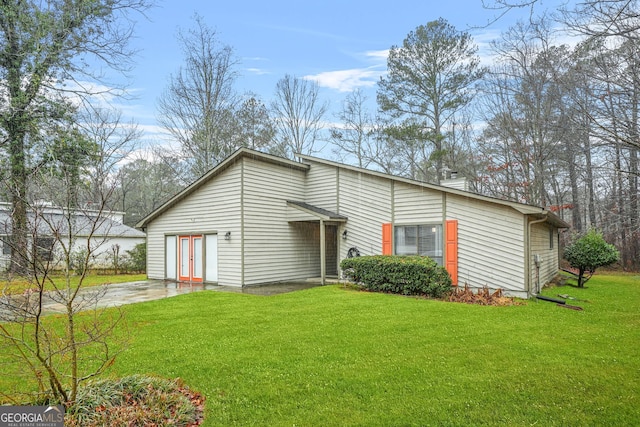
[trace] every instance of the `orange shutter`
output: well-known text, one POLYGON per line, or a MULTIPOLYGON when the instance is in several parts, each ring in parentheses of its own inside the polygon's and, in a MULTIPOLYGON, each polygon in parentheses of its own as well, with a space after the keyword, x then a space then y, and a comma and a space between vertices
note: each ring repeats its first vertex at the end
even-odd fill
POLYGON ((382 255, 392 255, 392 223, 382 223, 382 255))
POLYGON ((458 220, 446 220, 445 225, 446 258, 446 265, 445 267, 451 277, 453 285, 458 286, 458 220))

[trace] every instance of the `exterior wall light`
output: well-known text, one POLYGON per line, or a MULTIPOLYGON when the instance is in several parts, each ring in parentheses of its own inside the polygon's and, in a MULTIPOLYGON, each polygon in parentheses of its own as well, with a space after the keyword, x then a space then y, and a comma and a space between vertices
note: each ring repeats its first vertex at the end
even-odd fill
POLYGON ((228 230, 224 236, 224 239, 228 241, 231 239, 231 232, 229 231, 228 230))
POLYGON ((347 238, 348 233, 347 230, 344 230, 342 234, 342 239, 344 240, 348 239, 347 238))

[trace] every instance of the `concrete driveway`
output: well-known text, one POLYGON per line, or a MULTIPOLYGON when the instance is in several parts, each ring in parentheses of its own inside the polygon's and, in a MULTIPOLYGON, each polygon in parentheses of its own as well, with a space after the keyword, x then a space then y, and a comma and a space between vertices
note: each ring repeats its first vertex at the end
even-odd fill
MULTIPOLYGON (((79 294, 77 300, 79 304, 84 304, 82 309, 113 307, 127 304, 157 300, 183 294, 208 290, 214 291, 244 293, 268 296, 319 286, 317 283, 289 283, 240 288, 207 284, 197 284, 166 282, 162 280, 147 280, 107 285, 103 287, 91 287, 82 289, 79 294), (105 292, 97 300, 97 305, 94 298, 90 297, 97 292, 105 292)), ((47 293, 43 299, 44 313, 65 313, 65 307, 53 298, 51 293, 47 293)), ((2 297, 0 301, 0 319, 8 320, 6 307, 7 303, 14 305, 26 302, 27 297, 19 295, 9 297, 2 297)))

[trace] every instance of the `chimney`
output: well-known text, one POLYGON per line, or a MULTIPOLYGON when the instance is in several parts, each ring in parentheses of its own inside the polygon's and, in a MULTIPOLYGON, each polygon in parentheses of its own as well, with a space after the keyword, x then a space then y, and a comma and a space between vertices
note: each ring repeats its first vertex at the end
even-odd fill
POLYGON ((469 191, 469 184, 468 180, 464 177, 458 177, 458 171, 451 171, 448 175, 448 177, 444 179, 440 183, 440 185, 451 188, 465 191, 469 191))
POLYGON ((444 166, 441 170, 441 179, 442 181, 450 179, 452 171, 446 166, 444 166))

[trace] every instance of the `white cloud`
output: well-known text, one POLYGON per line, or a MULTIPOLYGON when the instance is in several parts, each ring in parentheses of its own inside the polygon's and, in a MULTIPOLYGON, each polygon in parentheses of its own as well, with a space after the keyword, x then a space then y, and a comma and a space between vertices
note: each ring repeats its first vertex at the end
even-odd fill
POLYGON ((315 81, 320 87, 324 87, 342 92, 350 92, 358 88, 370 88, 376 85, 380 77, 386 73, 386 62, 388 55, 389 49, 367 51, 353 55, 361 62, 366 62, 367 66, 364 67, 321 72, 317 74, 303 76, 304 79, 315 81))
MULTIPOLYGON (((500 30, 496 29, 489 29, 473 34, 473 38, 478 48, 478 55, 483 66, 492 66, 499 62, 499 55, 493 50, 492 45, 493 42, 500 42, 501 39, 504 33, 500 30)), ((551 38, 551 44, 558 46, 565 45, 572 49, 576 47, 582 40, 582 37, 569 34, 561 28, 555 28, 553 32, 553 38, 551 38)), ((536 40, 532 38, 531 43, 538 44, 536 40)))
POLYGON ((367 67, 346 69, 342 70, 327 71, 312 75, 303 76, 305 79, 315 81, 319 86, 337 90, 340 92, 350 92, 358 88, 369 88, 375 86, 381 76, 385 74, 386 62, 389 50, 377 50, 375 51, 366 51, 358 56, 371 65, 367 67))
POLYGON ((483 66, 489 66, 495 63, 497 58, 496 54, 492 50, 491 45, 493 41, 497 40, 500 36, 501 32, 498 30, 486 30, 479 33, 475 33, 473 36, 474 41, 478 48, 478 55, 480 62, 483 66))
POLYGON ((79 104, 81 98, 91 98, 93 105, 97 104, 102 107, 110 106, 122 95, 127 92, 121 89, 108 86, 100 83, 78 80, 69 80, 62 82, 56 82, 55 85, 59 91, 63 91, 65 97, 74 103, 79 104))
POLYGON ((384 65, 385 64, 388 57, 389 52, 389 48, 384 50, 380 50, 370 51, 365 52, 364 55, 365 57, 381 63, 384 65))
POLYGON ((579 44, 585 40, 585 36, 580 34, 572 34, 562 29, 556 29, 556 36, 554 40, 554 44, 559 45, 565 45, 571 49, 575 49, 579 44))
POLYGON ((254 57, 243 57, 242 60, 245 61, 269 61, 269 59, 265 57, 256 56, 254 57))
POLYGON ((256 75, 261 75, 270 74, 270 72, 266 70, 259 68, 245 68, 245 72, 246 71, 249 73, 256 75))
POLYGON ((171 140, 171 136, 169 132, 164 128, 160 126, 151 124, 137 124, 136 127, 144 133, 144 139, 149 140, 154 142, 161 141, 166 141, 171 140))
POLYGON ((373 87, 377 82, 379 78, 384 72, 378 70, 374 70, 370 68, 356 68, 354 69, 340 70, 323 72, 313 75, 304 76, 304 79, 316 81, 319 86, 337 90, 340 92, 349 92, 359 87, 373 87))

